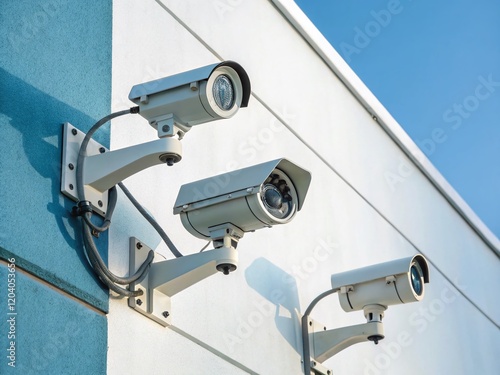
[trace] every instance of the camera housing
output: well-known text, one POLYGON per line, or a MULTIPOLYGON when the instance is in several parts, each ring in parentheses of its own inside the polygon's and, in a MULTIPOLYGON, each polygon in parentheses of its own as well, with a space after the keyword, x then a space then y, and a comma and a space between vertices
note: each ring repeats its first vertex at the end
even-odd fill
POLYGON ((390 305, 394 305, 421 301, 426 293, 424 284, 429 283, 429 272, 428 263, 423 255, 419 254, 413 256, 340 273, 331 275, 332 288, 339 289, 339 299, 341 307, 347 312, 365 309, 365 314, 368 306, 379 305, 385 309, 390 305))
POLYGON ((248 75, 241 65, 233 61, 225 61, 133 86, 129 94, 129 99, 140 107, 140 115, 147 119, 152 126, 165 133, 171 132, 174 127, 183 134, 193 126, 214 120, 230 118, 242 107, 247 107, 251 91, 250 82, 248 75))
POLYGON ((215 239, 220 238, 220 228, 235 228, 242 236, 244 232, 254 231, 261 228, 290 222, 297 212, 301 209, 311 181, 311 174, 293 163, 285 159, 277 159, 271 161, 186 184, 181 186, 174 208, 174 214, 179 214, 184 227, 193 235, 202 239, 215 239))

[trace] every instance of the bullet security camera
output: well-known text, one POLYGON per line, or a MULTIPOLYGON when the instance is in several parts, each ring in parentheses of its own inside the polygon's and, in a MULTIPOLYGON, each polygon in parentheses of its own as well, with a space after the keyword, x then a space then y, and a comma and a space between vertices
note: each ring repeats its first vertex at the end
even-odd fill
POLYGON ((189 130, 192 126, 219 119, 226 119, 232 117, 240 107, 247 107, 251 90, 249 77, 243 68, 238 63, 231 61, 224 61, 171 76, 133 86, 129 95, 129 99, 140 107, 140 115, 147 119, 152 126, 158 129, 159 133, 163 132, 167 133, 175 126, 183 133, 189 130))
POLYGON ((333 373, 323 365, 324 361, 350 346, 362 342, 371 341, 376 344, 384 338, 384 333, 382 319, 387 306, 420 301, 424 298, 425 284, 429 282, 429 270, 427 261, 423 255, 419 254, 413 256, 332 275, 331 279, 332 289, 316 297, 307 308, 301 320, 304 364, 304 375, 313 372, 321 374, 328 374, 333 373), (363 310, 367 323, 327 330, 309 318, 310 314, 315 305, 323 298, 337 291, 341 306, 345 312, 363 310))
POLYGON ((369 305, 381 305, 384 309, 391 305, 421 301, 424 297, 425 289, 424 284, 429 282, 429 270, 427 261, 423 255, 418 254, 414 256, 331 275, 332 288, 339 289, 339 299, 342 309, 347 312, 365 309, 369 305))
POLYGON ((218 231, 222 227, 231 227, 242 233, 276 225, 288 223, 302 207, 311 179, 310 173, 285 159, 279 159, 183 185, 180 189, 174 208, 174 214, 180 214, 181 220, 185 228, 193 235, 202 239, 215 239, 219 237, 218 231))

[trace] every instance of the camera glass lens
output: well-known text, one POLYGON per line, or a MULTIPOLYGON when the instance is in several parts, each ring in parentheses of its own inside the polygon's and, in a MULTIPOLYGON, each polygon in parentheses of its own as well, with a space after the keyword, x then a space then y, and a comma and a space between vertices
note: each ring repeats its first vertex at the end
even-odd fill
POLYGON ((411 284, 414 291, 418 296, 421 296, 423 291, 423 275, 421 270, 419 266, 415 263, 411 264, 410 273, 411 284))
POLYGON ((264 196, 264 200, 267 206, 271 208, 278 209, 282 208, 283 201, 281 193, 279 192, 277 188, 272 185, 265 188, 264 196))
POLYGON ((293 207, 293 203, 291 201, 287 201, 283 195, 280 191, 278 187, 270 183, 263 185, 262 195, 261 195, 264 205, 269 213, 276 217, 280 219, 286 218, 291 212, 293 207))
POLYGON ((226 111, 231 109, 235 103, 235 99, 233 83, 227 75, 222 74, 217 77, 214 82, 212 89, 213 96, 218 107, 226 111))

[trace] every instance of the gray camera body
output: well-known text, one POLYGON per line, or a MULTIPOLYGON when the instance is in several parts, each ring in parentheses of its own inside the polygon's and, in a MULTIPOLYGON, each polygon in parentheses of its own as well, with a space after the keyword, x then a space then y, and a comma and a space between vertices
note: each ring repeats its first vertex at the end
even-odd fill
POLYGON ((424 298, 425 290, 425 284, 429 282, 429 269, 427 261, 423 255, 419 254, 413 256, 331 275, 332 288, 339 289, 339 299, 342 309, 347 312, 361 310, 370 305, 380 305, 386 308, 390 305, 395 305, 420 301, 424 298))
POLYGON ((129 99, 139 106, 140 114, 155 128, 174 125, 186 133, 192 126, 219 119, 231 118, 239 109, 248 105, 251 89, 249 77, 241 65, 233 61, 224 61, 174 75, 133 86, 129 94, 129 99))
POLYGON ((184 227, 194 236, 204 239, 213 239, 219 235, 215 234, 221 227, 234 227, 243 233, 275 225, 289 223, 302 207, 311 179, 312 174, 284 158, 271 161, 187 184, 181 186, 174 208, 174 214, 179 214, 184 227))

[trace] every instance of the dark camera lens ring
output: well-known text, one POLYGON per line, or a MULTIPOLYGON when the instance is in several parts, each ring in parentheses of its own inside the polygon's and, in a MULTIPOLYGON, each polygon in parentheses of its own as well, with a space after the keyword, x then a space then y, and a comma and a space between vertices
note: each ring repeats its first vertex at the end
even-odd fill
POLYGON ((418 265, 418 263, 412 263, 411 267, 410 268, 410 279, 412 288, 415 294, 419 296, 421 296, 423 292, 423 284, 424 282, 423 277, 423 273, 421 269, 418 265))

